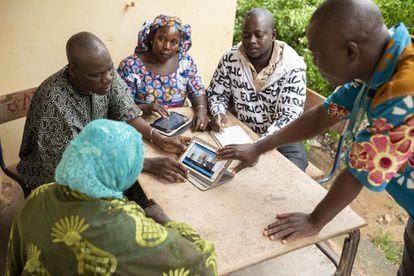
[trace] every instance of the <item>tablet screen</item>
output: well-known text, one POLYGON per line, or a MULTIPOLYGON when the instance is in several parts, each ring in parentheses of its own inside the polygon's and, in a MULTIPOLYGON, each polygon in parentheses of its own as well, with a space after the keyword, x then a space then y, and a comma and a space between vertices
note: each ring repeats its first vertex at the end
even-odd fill
POLYGON ((151 124, 151 126, 167 133, 168 133, 176 129, 185 123, 186 123, 188 118, 182 115, 175 112, 170 112, 170 113, 169 117, 165 118, 160 118, 155 121, 151 124))
POLYGON ((213 151, 205 147, 198 143, 192 143, 187 151, 185 156, 183 160, 182 159, 183 164, 191 168, 211 180, 222 167, 224 164, 216 159, 216 153, 213 151))

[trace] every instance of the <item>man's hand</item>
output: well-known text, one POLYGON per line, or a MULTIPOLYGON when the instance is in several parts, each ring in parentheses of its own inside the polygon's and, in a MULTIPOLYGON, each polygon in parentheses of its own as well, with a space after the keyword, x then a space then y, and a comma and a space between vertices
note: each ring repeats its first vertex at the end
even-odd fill
POLYGON ((170 158, 166 157, 159 157, 155 158, 149 158, 145 159, 144 166, 144 171, 155 175, 165 179, 171 182, 183 182, 187 179, 189 172, 182 164, 170 158))
POLYGON ((157 133, 157 137, 153 140, 155 144, 159 147, 164 151, 169 153, 173 153, 178 155, 183 153, 187 148, 191 140, 191 138, 185 136, 171 137, 167 137, 160 135, 162 134, 157 133))
POLYGON ((156 102, 154 103, 144 104, 140 104, 139 107, 143 112, 146 115, 153 115, 158 116, 158 115, 164 118, 168 117, 169 116, 169 112, 163 106, 156 102))
POLYGON ((248 143, 250 144, 233 145, 228 145, 218 150, 218 154, 217 159, 222 160, 232 159, 242 161, 234 169, 235 174, 244 168, 253 166, 257 163, 260 155, 254 143, 248 143))
POLYGON ((213 131, 220 132, 222 132, 224 127, 228 121, 226 115, 221 113, 220 113, 215 116, 214 117, 211 123, 211 127, 213 131))
POLYGON ((195 112, 195 114, 192 121, 192 129, 196 131, 205 131, 207 128, 210 120, 209 119, 207 114, 207 110, 203 107, 199 107, 195 112))
POLYGON ((149 199, 147 206, 145 209, 145 212, 146 216, 153 219, 157 222, 163 225, 165 225, 167 222, 172 221, 170 219, 161 207, 161 206, 156 203, 154 199, 149 199))
POLYGON ((283 244, 287 243, 296 239, 317 234, 321 228, 316 225, 309 214, 299 213, 287 213, 283 214, 277 214, 276 217, 277 221, 273 223, 268 225, 263 231, 263 235, 269 237, 270 240, 274 240, 281 239, 283 244))

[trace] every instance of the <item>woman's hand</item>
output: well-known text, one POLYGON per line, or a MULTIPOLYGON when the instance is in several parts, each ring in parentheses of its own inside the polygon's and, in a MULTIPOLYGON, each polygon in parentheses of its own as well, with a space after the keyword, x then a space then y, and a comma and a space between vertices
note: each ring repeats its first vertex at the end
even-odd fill
POLYGON ((269 237, 270 240, 274 240, 281 239, 283 244, 287 243, 296 239, 317 234, 321 229, 321 227, 318 227, 313 221, 311 215, 302 213, 288 213, 284 214, 277 214, 276 217, 277 221, 273 223, 268 225, 263 231, 263 235, 269 237))
POLYGON ((201 105, 199 106, 197 106, 196 109, 195 114, 192 121, 192 129, 196 131, 205 131, 207 128, 210 121, 207 114, 207 109, 201 105))
POLYGON ((142 110, 145 115, 153 115, 157 116, 158 115, 164 118, 168 117, 169 116, 169 112, 163 106, 156 102, 152 103, 144 104, 139 104, 138 107, 142 110))
POLYGON ((146 216, 153 219, 157 222, 163 225, 164 225, 170 221, 172 221, 170 219, 161 207, 161 206, 156 203, 154 199, 149 199, 147 206, 144 211, 145 211, 146 216))
POLYGON ((228 145, 218 150, 218 154, 217 159, 222 160, 238 160, 242 162, 234 168, 234 172, 236 173, 245 168, 248 167, 254 166, 258 161, 260 154, 256 148, 256 144, 252 143, 247 144, 235 145, 234 144, 228 145))
POLYGON ((188 177, 189 171, 180 163, 167 157, 159 157, 155 158, 149 158, 145 159, 144 166, 144 171, 165 179, 171 182, 184 182, 188 177))
POLYGON ((178 155, 183 153, 187 148, 192 138, 184 136, 172 137, 167 137, 160 135, 162 134, 157 133, 156 137, 154 137, 153 142, 164 151, 169 153, 173 153, 178 155))
POLYGON ((213 119, 211 123, 211 127, 213 131, 220 132, 222 132, 224 127, 227 122, 227 118, 225 114, 221 113, 218 113, 213 119))

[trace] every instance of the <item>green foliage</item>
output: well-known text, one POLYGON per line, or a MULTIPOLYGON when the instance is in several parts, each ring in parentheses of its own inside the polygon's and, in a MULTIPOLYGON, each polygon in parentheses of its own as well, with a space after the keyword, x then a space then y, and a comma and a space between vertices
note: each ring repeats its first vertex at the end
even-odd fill
POLYGON ((385 24, 388 26, 394 25, 402 21, 406 26, 411 34, 414 32, 414 17, 412 16, 412 12, 414 9, 414 0, 403 0, 405 1, 397 0, 374 0, 380 8, 384 17, 385 24))
POLYGON ((275 0, 271 1, 267 0, 238 0, 237 3, 235 26, 233 42, 236 43, 241 40, 241 27, 244 16, 247 11, 255 7, 263 7, 269 9, 273 14, 275 21, 275 26, 277 33, 277 39, 284 41, 296 50, 299 54, 303 56, 308 68, 307 71, 307 86, 325 96, 328 96, 333 88, 323 79, 318 70, 313 64, 312 60, 312 56, 309 50, 307 50, 306 28, 311 15, 316 8, 324 0, 275 0))
POLYGON ((372 241, 384 254, 386 258, 394 264, 397 265, 401 263, 402 256, 403 252, 403 243, 400 241, 396 241, 392 240, 392 236, 389 232, 385 232, 381 230, 374 236, 372 241))
POLYGON ((337 132, 330 129, 327 129, 325 133, 327 134, 325 135, 327 135, 336 142, 340 140, 339 139, 341 135, 337 132))
MULTIPOLYGON (((244 15, 249 10, 255 7, 265 7, 271 11, 275 19, 275 27, 277 31, 277 39, 284 41, 294 48, 299 54, 303 56, 308 68, 307 71, 307 86, 326 97, 334 90, 323 78, 320 74, 317 68, 313 65, 311 53, 307 50, 306 29, 309 19, 313 12, 324 0, 237 0, 237 7, 233 42, 236 43, 241 40, 241 27, 244 15)), ((414 0, 374 0, 382 10, 385 22, 387 26, 391 26, 399 22, 404 22, 411 34, 414 30, 414 16, 410 15, 414 8, 414 0)))
POLYGON ((303 142, 302 140, 302 145, 303 145, 306 152, 309 153, 312 147, 311 142, 310 144, 309 140, 304 140, 303 142))

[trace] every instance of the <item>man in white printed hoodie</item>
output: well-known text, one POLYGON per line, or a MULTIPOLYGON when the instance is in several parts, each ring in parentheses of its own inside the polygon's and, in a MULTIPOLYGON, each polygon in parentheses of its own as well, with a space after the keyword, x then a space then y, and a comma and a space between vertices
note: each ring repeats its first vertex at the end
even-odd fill
MULTIPOLYGON (((227 121, 225 113, 230 109, 236 113, 239 120, 247 125, 260 136, 264 137, 282 128, 302 115, 306 96, 306 64, 296 51, 284 42, 276 40, 276 34, 273 17, 269 10, 262 8, 254 8, 245 15, 242 27, 242 41, 224 54, 214 74, 207 92, 210 112, 214 118, 211 125, 214 131, 221 131, 227 121)), ((304 171, 308 164, 306 153, 300 142, 280 147, 276 149, 304 171)))

